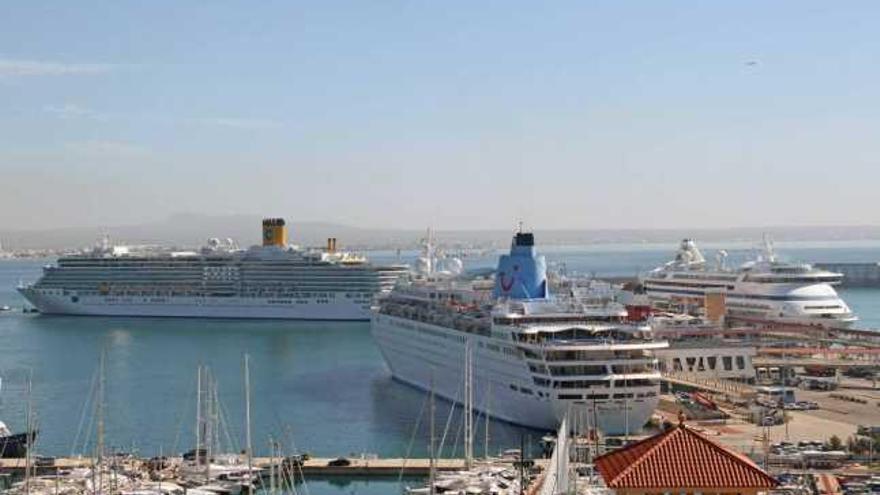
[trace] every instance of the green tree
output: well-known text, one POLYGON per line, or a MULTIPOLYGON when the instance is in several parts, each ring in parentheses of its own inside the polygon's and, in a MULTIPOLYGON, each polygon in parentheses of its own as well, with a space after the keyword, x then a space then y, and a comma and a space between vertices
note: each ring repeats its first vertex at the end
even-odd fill
POLYGON ((827 440, 827 445, 830 450, 841 450, 843 444, 841 440, 838 436, 834 435, 827 440))

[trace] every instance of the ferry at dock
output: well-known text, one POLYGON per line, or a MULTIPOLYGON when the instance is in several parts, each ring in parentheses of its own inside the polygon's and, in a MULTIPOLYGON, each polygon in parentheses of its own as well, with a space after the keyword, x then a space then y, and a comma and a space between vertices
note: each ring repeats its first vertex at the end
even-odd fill
POLYGON ((834 289, 844 277, 839 273, 818 269, 808 264, 783 261, 777 258, 771 242, 765 240, 763 252, 754 259, 736 268, 726 267, 726 252, 720 250, 714 266, 707 261, 692 239, 684 239, 673 260, 641 277, 641 282, 650 301, 656 305, 696 302, 701 305, 707 293, 724 294, 726 315, 750 320, 835 327, 848 327, 858 319, 834 289))
POLYGON ((225 318, 265 318, 319 320, 369 320, 375 296, 390 290, 407 267, 403 265, 376 266, 363 257, 336 249, 336 239, 329 239, 326 249, 302 249, 288 244, 288 233, 284 219, 265 219, 263 223, 263 244, 240 250, 231 240, 212 239, 199 252, 144 253, 121 246, 111 246, 106 241, 88 253, 61 257, 55 265, 46 266, 40 279, 33 284, 19 287, 19 292, 43 314, 225 318))
POLYGON ((509 254, 501 256, 494 278, 470 279, 459 276, 422 275, 403 283, 381 298, 373 316, 371 332, 394 378, 452 401, 465 403, 470 395, 472 408, 505 421, 538 429, 555 430, 569 409, 578 408, 587 416, 590 427, 611 435, 639 431, 658 405, 660 376, 654 351, 667 348, 669 343, 653 339, 650 326, 625 323, 626 311, 621 305, 586 306, 583 298, 564 293, 551 295, 544 257, 536 254, 533 234, 520 232, 514 236, 509 254))

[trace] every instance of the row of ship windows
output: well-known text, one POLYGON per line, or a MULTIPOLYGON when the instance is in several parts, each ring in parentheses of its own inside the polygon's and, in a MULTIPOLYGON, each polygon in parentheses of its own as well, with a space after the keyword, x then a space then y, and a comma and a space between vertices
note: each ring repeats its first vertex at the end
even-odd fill
POLYGON ((422 327, 413 323, 406 321, 399 321, 394 323, 394 328, 402 328, 430 335, 442 339, 455 341, 461 343, 466 343, 467 338, 463 335, 453 335, 427 328, 422 327))
POLYGON ((546 375, 561 376, 582 376, 589 375, 602 376, 612 374, 627 374, 648 373, 656 371, 652 360, 644 360, 644 362, 638 364, 612 365, 584 365, 552 366, 548 367, 540 364, 529 363, 529 367, 532 372, 546 375))
POLYGON ((612 388, 612 383, 615 388, 642 387, 652 387, 658 384, 657 380, 643 379, 609 380, 586 380, 564 381, 553 381, 549 379, 537 377, 532 377, 536 386, 547 388, 560 389, 591 388, 612 388))
POLYGON ((767 305, 746 303, 732 302, 729 301, 726 303, 728 307, 734 308, 753 309, 768 310, 773 309, 767 305))
MULTIPOLYGON (((379 271, 366 268, 362 266, 345 266, 325 264, 299 264, 266 266, 262 264, 238 265, 199 263, 187 263, 178 265, 158 264, 122 264, 100 265, 88 265, 64 263, 57 266, 47 266, 46 268, 52 270, 73 270, 84 271, 111 270, 115 271, 150 270, 160 271, 169 270, 189 271, 200 270, 236 270, 252 272, 292 271, 313 272, 350 272, 379 273, 379 271)), ((386 273, 395 273, 391 271, 386 273)))
MULTIPOLYGON (((677 357, 672 359, 672 365, 673 371, 685 371, 685 367, 688 372, 701 371, 708 369, 713 371, 717 369, 718 360, 716 356, 709 356, 705 358, 701 357, 687 357, 682 363, 682 359, 677 357)), ((738 370, 742 370, 746 369, 746 360, 744 356, 735 356, 735 360, 730 356, 721 356, 721 363, 724 371, 733 371, 734 367, 734 362, 738 370)))
MULTIPOLYGON (((484 346, 489 350, 498 353, 508 355, 508 356, 519 357, 522 355, 522 351, 518 350, 518 349, 506 346, 501 346, 494 344, 490 344, 488 343, 484 346)), ((480 347, 484 347, 483 342, 479 342, 480 347)))
MULTIPOLYGON (((295 302, 297 304, 307 304, 311 303, 322 304, 329 304, 332 302, 327 299, 317 299, 313 301, 297 299, 295 302)), ((268 299, 266 304, 293 304, 295 300, 285 299, 268 299)))
POLYGON ((196 266, 245 266, 268 267, 303 266, 337 266, 328 262, 308 259, 294 260, 247 260, 233 261, 222 258, 176 259, 156 259, 134 258, 121 259, 117 258, 83 259, 62 258, 58 262, 59 266, 68 267, 72 266, 89 267, 147 266, 163 266, 167 267, 196 266))
POLYGON ((710 275, 697 274, 675 273, 671 278, 678 279, 689 279, 702 280, 711 279, 732 281, 736 281, 739 275, 718 275, 714 274, 710 275))
MULTIPOLYGON (((612 384, 612 380, 575 380, 573 381, 552 381, 552 388, 557 389, 576 389, 591 388, 595 387, 600 388, 611 388, 612 384)), ((613 380, 613 388, 642 387, 650 387, 655 386, 659 383, 655 380, 647 379, 630 379, 626 380, 613 380)))
POLYGON ((725 288, 729 290, 734 290, 735 287, 732 285, 705 283, 678 282, 656 281, 653 280, 646 282, 645 286, 649 288, 653 286, 681 287, 690 288, 705 288, 712 289, 725 288))
POLYGON ((265 286, 310 286, 308 285, 335 287, 342 286, 370 287, 379 286, 393 286, 394 282, 368 277, 346 278, 316 277, 262 278, 248 277, 194 276, 196 277, 170 275, 166 276, 160 276, 144 274, 129 276, 123 275, 94 277, 96 276, 72 277, 44 276, 40 282, 46 284, 86 284, 93 285, 106 284, 145 283, 150 284, 173 283, 182 283, 197 284, 214 282, 231 283, 260 287, 265 286))
MULTIPOLYGON (((210 296, 223 297, 238 297, 247 298, 270 297, 286 297, 292 299, 305 299, 318 298, 322 300, 336 299, 336 294, 328 293, 297 293, 285 294, 269 293, 269 294, 245 292, 246 293, 224 293, 197 291, 107 291, 82 290, 78 291, 62 290, 44 290, 43 293, 53 295, 62 295, 67 296, 73 293, 80 295, 95 296, 99 295, 104 296, 129 296, 140 297, 171 296, 206 297, 210 296)), ((359 294, 347 294, 344 296, 348 299, 353 299, 357 302, 369 302, 373 299, 369 293, 359 294)))
MULTIPOLYGON (((609 398, 609 394, 590 394, 586 395, 574 394, 558 394, 558 399, 563 400, 608 400, 609 398)), ((629 393, 613 394, 610 398, 615 399, 649 398, 657 396, 657 392, 646 392, 642 393, 629 393)))
MULTIPOLYGON (((457 341, 462 343, 466 342, 466 337, 457 335, 453 336, 446 333, 424 328, 411 323, 399 322, 397 326, 413 330, 440 338, 457 341)), ((479 342, 478 345, 496 353, 502 354, 514 357, 521 357, 522 351, 508 346, 501 346, 494 344, 479 342)))
POLYGON ((564 324, 568 323, 573 324, 594 324, 599 321, 608 322, 620 322, 623 318, 616 316, 611 316, 603 317, 590 315, 590 316, 573 315, 575 316, 561 316, 555 317, 549 316, 531 317, 527 316, 519 317, 496 317, 492 320, 498 325, 519 326, 524 326, 530 324, 550 324, 557 323, 564 324))
MULTIPOLYGON (((586 395, 578 394, 558 394, 557 398, 561 400, 582 400, 585 398, 588 400, 608 400, 609 398, 616 399, 628 399, 653 397, 657 396, 656 392, 645 392, 643 393, 631 393, 603 394, 590 394, 586 395)), ((535 392, 526 387, 521 387, 511 384, 509 389, 528 395, 537 395, 538 397, 547 398, 551 397, 550 393, 539 391, 535 392)))
POLYGON ((753 276, 749 276, 744 279, 745 282, 760 283, 789 283, 808 284, 831 283, 836 283, 841 281, 839 277, 832 277, 822 278, 812 277, 772 278, 753 276))
MULTIPOLYGON (((436 337, 461 343, 466 343, 466 336, 460 335, 450 335, 450 334, 423 327, 407 321, 399 321, 394 323, 394 328, 402 328, 411 330, 436 337)), ((514 357, 521 357, 522 351, 516 348, 488 343, 478 342, 478 346, 493 352, 514 357)))
POLYGON ((229 270, 221 268, 199 268, 201 267, 168 269, 139 268, 118 268, 103 270, 80 269, 74 268, 56 268, 48 267, 44 270, 46 275, 59 276, 87 276, 98 277, 118 275, 125 276, 150 275, 157 276, 175 276, 198 277, 204 275, 239 275, 243 277, 264 278, 285 277, 350 278, 377 278, 381 276, 390 277, 395 277, 395 274, 383 274, 367 271, 313 270, 229 270))
MULTIPOLYGON (((568 351, 554 350, 545 352, 545 357, 547 361, 595 361, 607 359, 623 360, 640 359, 647 359, 651 358, 650 351, 636 349, 632 350, 596 351, 568 351)), ((541 357, 534 353, 530 354, 535 354, 535 360, 541 357)), ((527 356, 531 353, 526 352, 527 356)))

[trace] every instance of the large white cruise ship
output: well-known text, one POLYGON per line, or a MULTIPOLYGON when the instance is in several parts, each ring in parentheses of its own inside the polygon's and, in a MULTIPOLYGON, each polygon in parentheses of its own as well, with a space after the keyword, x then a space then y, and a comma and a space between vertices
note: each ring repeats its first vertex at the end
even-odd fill
POLYGON ((377 266, 368 263, 365 258, 336 250, 336 239, 330 239, 326 249, 301 249, 288 245, 287 229, 283 219, 265 219, 263 223, 263 244, 246 250, 238 249, 233 242, 213 239, 199 252, 138 253, 127 248, 111 246, 106 242, 89 253, 58 258, 57 265, 44 267, 43 276, 33 285, 19 287, 20 293, 43 314, 241 318, 268 318, 326 320, 368 320, 376 294, 389 291, 407 268, 401 265, 377 266))
POLYGON ((579 297, 549 294, 545 258, 536 255, 532 233, 517 233, 508 256, 501 256, 494 280, 426 277, 403 283, 381 299, 372 319, 372 334, 394 378, 454 401, 464 402, 469 394, 471 407, 508 422, 546 430, 554 430, 567 412, 576 408, 591 425, 608 435, 639 431, 652 414, 658 402, 660 377, 653 351, 669 347, 667 342, 653 340, 650 327, 625 324, 626 311, 617 303, 600 307, 586 307, 579 297))
POLYGON ((736 269, 726 268, 726 253, 720 250, 714 267, 707 262, 693 240, 684 239, 674 260, 644 275, 641 280, 648 298, 656 303, 701 301, 708 292, 724 294, 727 315, 746 319, 828 326, 848 326, 857 320, 847 305, 832 287, 842 280, 842 274, 816 269, 808 264, 792 263, 778 260, 771 242, 765 240, 763 253, 736 269))

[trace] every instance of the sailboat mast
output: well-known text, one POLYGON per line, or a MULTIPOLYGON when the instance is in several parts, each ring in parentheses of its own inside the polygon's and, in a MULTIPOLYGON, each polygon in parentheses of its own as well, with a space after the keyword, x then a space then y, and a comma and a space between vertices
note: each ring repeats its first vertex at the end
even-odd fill
POLYGON ((251 425, 251 412, 250 389, 249 366, 249 356, 246 352, 244 356, 244 369, 245 395, 246 449, 247 462, 249 481, 247 490, 249 494, 253 493, 253 484, 249 477, 252 476, 252 459, 253 455, 252 450, 251 425))
POLYGON ((105 445, 104 431, 105 427, 104 407, 105 397, 105 352, 102 350, 100 358, 98 391, 97 410, 97 429, 96 454, 98 474, 99 492, 103 493, 103 461, 105 445))
POLYGON ((489 442, 490 436, 489 432, 490 422, 489 415, 491 408, 491 383, 487 378, 486 387, 486 409, 484 413, 485 424, 484 427, 484 453, 485 459, 489 460, 489 442))
POLYGON ((206 412, 205 416, 205 448, 206 452, 205 461, 205 478, 206 482, 210 481, 210 465, 213 452, 213 419, 214 409, 212 379, 210 371, 206 370, 206 401, 205 408, 206 412))
POLYGON ((26 389, 27 393, 26 429, 26 444, 25 467, 25 493, 29 495, 30 491, 31 458, 32 452, 32 425, 33 421, 32 416, 32 370, 29 369, 26 389))
POLYGON ((474 438, 473 433, 473 371, 472 342, 469 338, 466 342, 465 351, 465 415, 464 419, 465 449, 465 466, 467 470, 471 469, 473 457, 473 442, 474 438))
POLYGON ((435 485, 436 475, 436 463, 435 459, 436 455, 435 438, 435 400, 434 385, 433 370, 431 377, 429 418, 430 442, 430 446, 429 487, 429 494, 434 495, 436 489, 435 485))
POLYGON ((628 365, 624 365, 624 386, 626 391, 627 392, 623 394, 624 398, 624 411, 625 429, 624 446, 629 444, 630 429, 629 420, 629 401, 630 391, 627 376, 627 371, 628 365))
POLYGON ((195 456, 196 466, 200 463, 201 456, 202 432, 202 405, 201 401, 202 395, 202 367, 200 364, 197 369, 197 386, 196 409, 195 438, 195 456))

